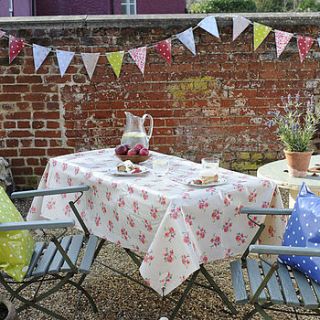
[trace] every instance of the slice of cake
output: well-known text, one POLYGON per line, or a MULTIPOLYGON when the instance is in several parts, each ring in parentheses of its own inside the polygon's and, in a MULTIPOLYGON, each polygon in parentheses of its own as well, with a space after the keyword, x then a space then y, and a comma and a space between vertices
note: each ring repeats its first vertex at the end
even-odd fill
POLYGON ((117 165, 117 170, 120 172, 130 172, 136 168, 136 166, 129 160, 127 160, 117 165))

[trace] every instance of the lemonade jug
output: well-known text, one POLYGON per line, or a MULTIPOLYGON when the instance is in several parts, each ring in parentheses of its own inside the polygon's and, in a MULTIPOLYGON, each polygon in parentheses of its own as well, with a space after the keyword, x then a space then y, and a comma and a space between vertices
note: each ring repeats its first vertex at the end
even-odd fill
POLYGON ((121 140, 121 144, 126 144, 133 148, 137 144, 142 144, 144 147, 149 148, 149 140, 151 139, 153 128, 153 120, 152 116, 148 114, 144 114, 142 117, 136 116, 129 112, 125 112, 126 116, 126 124, 123 135, 121 140), (145 120, 148 118, 150 121, 150 126, 148 134, 147 134, 144 126, 145 120))

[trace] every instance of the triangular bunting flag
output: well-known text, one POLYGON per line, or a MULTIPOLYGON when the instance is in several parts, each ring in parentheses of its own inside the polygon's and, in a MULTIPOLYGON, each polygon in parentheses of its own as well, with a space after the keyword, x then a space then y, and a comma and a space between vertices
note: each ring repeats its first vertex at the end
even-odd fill
POLYGON ((298 48, 299 50, 300 60, 302 63, 305 59, 312 45, 313 45, 314 39, 310 37, 305 37, 298 35, 297 40, 298 48))
POLYGON ((275 30, 275 37, 277 56, 278 58, 284 50, 287 45, 293 36, 293 34, 291 33, 286 32, 278 30, 275 30))
POLYGON ((318 36, 317 41, 320 48, 320 37, 319 38, 318 36))
POLYGON ((0 40, 6 33, 4 31, 0 30, 0 40))
POLYGON ((52 49, 47 47, 40 46, 35 44, 33 44, 33 53, 35 69, 37 71, 41 66, 44 61, 52 49))
POLYGON ((144 73, 145 65, 146 61, 146 57, 147 47, 142 47, 138 48, 132 49, 128 51, 130 55, 137 65, 142 73, 143 75, 144 73))
POLYGON ((98 61, 100 54, 101 53, 81 53, 81 56, 83 61, 90 80, 91 80, 92 77, 98 61))
POLYGON ((233 17, 233 42, 251 23, 251 21, 243 17, 239 16, 235 17, 233 17))
POLYGON ((155 49, 158 51, 161 56, 165 58, 168 63, 171 64, 172 59, 171 54, 171 39, 166 39, 166 40, 159 42, 155 45, 155 49))
POLYGON ((123 59, 124 55, 124 51, 117 51, 119 52, 114 52, 106 53, 107 58, 109 62, 112 67, 115 74, 116 74, 117 78, 119 78, 122 66, 123 59))
POLYGON ((14 60, 24 47, 24 40, 13 36, 9 35, 9 63, 11 64, 13 60, 14 60))
POLYGON ((256 50, 258 48, 268 35, 272 29, 272 28, 258 23, 254 22, 254 50, 256 50))
POLYGON ((194 39, 193 30, 191 26, 190 28, 181 33, 177 34, 176 36, 195 56, 196 54, 195 41, 194 39))
POLYGON ((56 50, 56 53, 58 61, 59 68, 61 76, 62 77, 63 77, 73 58, 75 53, 73 52, 60 50, 56 50))
POLYGON ((208 16, 198 23, 199 28, 200 27, 212 35, 218 38, 220 38, 217 24, 216 19, 216 18, 212 16, 208 16))

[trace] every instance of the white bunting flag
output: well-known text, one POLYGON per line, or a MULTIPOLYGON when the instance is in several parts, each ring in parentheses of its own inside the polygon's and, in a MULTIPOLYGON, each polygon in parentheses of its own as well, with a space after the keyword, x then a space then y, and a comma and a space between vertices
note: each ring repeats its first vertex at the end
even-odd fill
POLYGON ((233 42, 251 23, 251 21, 245 18, 240 16, 235 16, 237 17, 233 17, 233 42))
POLYGON ((4 31, 0 30, 0 40, 6 33, 4 31))
POLYGON ((90 79, 90 81, 92 77, 96 67, 100 54, 101 53, 81 53, 81 56, 85 67, 87 72, 90 79))
POLYGON ((320 37, 319 38, 318 36, 317 41, 320 48, 320 37))
POLYGON ((73 58, 75 53, 73 52, 60 50, 56 50, 56 53, 58 61, 59 68, 61 76, 62 77, 63 77, 73 58))
POLYGON ((146 57, 147 47, 142 47, 138 48, 132 49, 128 51, 130 55, 135 62, 142 73, 143 75, 144 73, 145 65, 146 61, 146 57))
POLYGON ((199 22, 198 26, 200 27, 212 35, 218 38, 220 38, 217 24, 216 19, 216 18, 212 16, 209 16, 203 19, 203 20, 199 22))
POLYGON ((181 33, 177 34, 176 36, 195 56, 196 54, 195 41, 194 39, 193 30, 191 26, 190 28, 181 33))
POLYGON ((33 44, 33 53, 35 69, 37 71, 41 66, 48 55, 52 49, 47 47, 44 47, 39 45, 33 44))
POLYGON ((291 33, 286 32, 278 30, 275 30, 275 38, 277 55, 278 59, 286 47, 293 36, 293 34, 291 33))

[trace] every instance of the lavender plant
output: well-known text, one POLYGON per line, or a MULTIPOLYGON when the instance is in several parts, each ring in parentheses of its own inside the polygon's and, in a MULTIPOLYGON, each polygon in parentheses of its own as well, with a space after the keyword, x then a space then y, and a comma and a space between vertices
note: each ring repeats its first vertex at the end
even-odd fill
POLYGON ((276 110, 268 113, 273 117, 267 121, 267 127, 277 126, 277 133, 279 140, 283 143, 286 150, 293 152, 300 152, 311 151, 311 141, 317 130, 317 126, 320 121, 320 110, 319 105, 315 103, 313 95, 307 102, 305 107, 300 101, 300 96, 298 93, 294 98, 290 94, 286 97, 281 98, 283 106, 282 105, 283 112, 276 110))

